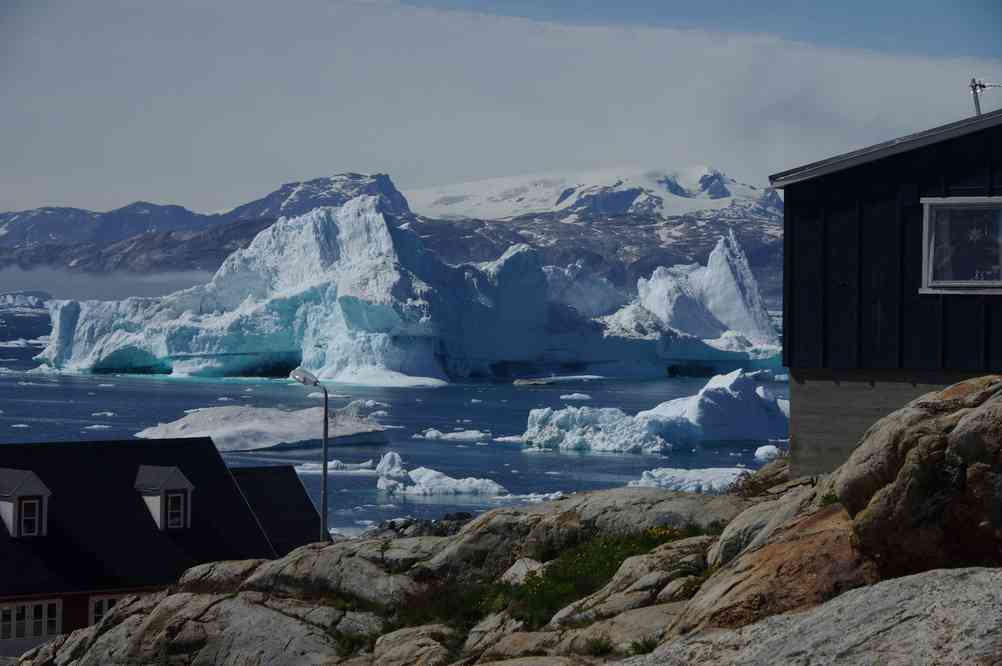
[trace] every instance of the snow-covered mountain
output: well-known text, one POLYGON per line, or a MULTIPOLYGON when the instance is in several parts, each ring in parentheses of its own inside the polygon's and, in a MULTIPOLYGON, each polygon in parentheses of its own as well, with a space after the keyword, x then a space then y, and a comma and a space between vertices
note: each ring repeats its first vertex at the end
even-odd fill
POLYGON ((526 244, 539 251, 544 265, 567 267, 608 282, 614 289, 634 293, 638 278, 648 278, 657 267, 706 262, 719 238, 733 232, 741 244, 767 304, 775 309, 781 297, 782 201, 775 191, 741 183, 712 168, 699 167, 673 170, 609 169, 578 174, 498 179, 408 192, 406 199, 386 175, 345 174, 286 184, 265 196, 222 213, 206 215, 175 206, 136 203, 105 214, 69 208, 50 208, 0 214, 0 268, 12 264, 27 268, 45 265, 89 272, 133 271, 142 273, 183 270, 215 270, 232 251, 247 247, 256 234, 280 217, 293 217, 323 206, 339 206, 359 195, 381 196, 388 210, 404 213, 414 210, 409 226, 429 249, 451 264, 492 261, 513 245, 526 244))
POLYGON ((702 211, 718 211, 735 205, 745 207, 776 207, 778 198, 773 191, 741 183, 710 167, 699 166, 676 170, 666 170, 626 168, 562 174, 536 175, 482 180, 443 187, 409 190, 405 194, 413 209, 420 214, 433 218, 446 219, 476 218, 498 220, 511 220, 522 216, 555 215, 566 221, 584 221, 592 215, 653 215, 664 218, 702 211))
MULTIPOLYGON (((52 304, 53 326, 51 341, 38 358, 54 368, 83 371, 162 372, 203 375, 283 374, 300 363, 324 378, 363 383, 435 382, 458 377, 503 375, 518 367, 537 372, 565 367, 591 367, 610 373, 661 375, 671 363, 689 360, 739 362, 773 356, 775 349, 722 348, 669 326, 634 302, 606 318, 592 318, 564 300, 566 281, 575 276, 544 269, 540 253, 527 245, 513 245, 492 261, 450 266, 429 250, 413 228, 418 218, 383 195, 361 195, 338 207, 321 207, 297 217, 285 217, 256 235, 248 247, 231 253, 209 283, 159 298, 132 298, 121 301, 62 301, 52 304)), ((755 287, 741 267, 744 257, 736 245, 734 260, 711 263, 702 300, 731 299, 720 311, 735 312, 753 301, 735 296, 755 287)), ((591 280, 600 297, 583 301, 616 307, 608 284, 591 280)), ((739 320, 754 320, 755 313, 745 313, 739 320)))

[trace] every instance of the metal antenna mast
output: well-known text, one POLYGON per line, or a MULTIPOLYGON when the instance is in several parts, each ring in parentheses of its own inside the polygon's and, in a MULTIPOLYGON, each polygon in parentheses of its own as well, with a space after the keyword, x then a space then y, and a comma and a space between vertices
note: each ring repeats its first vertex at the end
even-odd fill
POLYGON ((987 84, 983 81, 979 81, 974 78, 972 78, 969 85, 972 95, 976 115, 981 116, 980 93, 984 92, 987 88, 1002 88, 1002 84, 987 84))

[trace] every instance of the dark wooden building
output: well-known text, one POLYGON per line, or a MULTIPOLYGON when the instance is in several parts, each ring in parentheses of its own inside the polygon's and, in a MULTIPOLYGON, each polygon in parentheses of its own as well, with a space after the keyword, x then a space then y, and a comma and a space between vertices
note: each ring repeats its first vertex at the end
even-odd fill
POLYGON ((97 622, 121 597, 160 590, 176 581, 190 566, 216 560, 280 557, 302 544, 318 540, 319 517, 292 467, 245 468, 231 474, 210 438, 0 445, 0 656, 14 656, 47 639, 97 622))
POLYGON ((1002 371, 1002 110, 959 121, 770 176, 773 186, 785 190, 783 362, 791 371, 791 451, 794 474, 826 473, 844 461, 870 424, 917 396, 972 376, 1002 371))

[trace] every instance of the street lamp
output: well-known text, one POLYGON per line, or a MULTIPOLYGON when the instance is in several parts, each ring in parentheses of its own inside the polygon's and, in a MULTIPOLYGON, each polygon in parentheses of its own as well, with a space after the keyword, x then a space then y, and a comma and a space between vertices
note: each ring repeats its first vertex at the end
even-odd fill
POLYGON ((321 540, 327 542, 330 538, 327 528, 327 500, 328 454, 328 391, 315 376, 301 367, 297 367, 290 374, 290 378, 306 386, 319 387, 323 392, 324 397, 323 422, 323 452, 321 486, 321 540))

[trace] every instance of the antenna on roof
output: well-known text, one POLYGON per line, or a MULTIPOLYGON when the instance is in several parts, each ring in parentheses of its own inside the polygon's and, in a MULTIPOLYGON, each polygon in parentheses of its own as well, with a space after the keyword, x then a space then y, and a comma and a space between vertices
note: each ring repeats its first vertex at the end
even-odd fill
POLYGON ((980 99, 979 94, 983 92, 988 88, 1002 88, 1002 84, 987 84, 983 81, 979 81, 974 78, 972 78, 969 85, 972 95, 976 115, 979 116, 981 115, 980 99))

